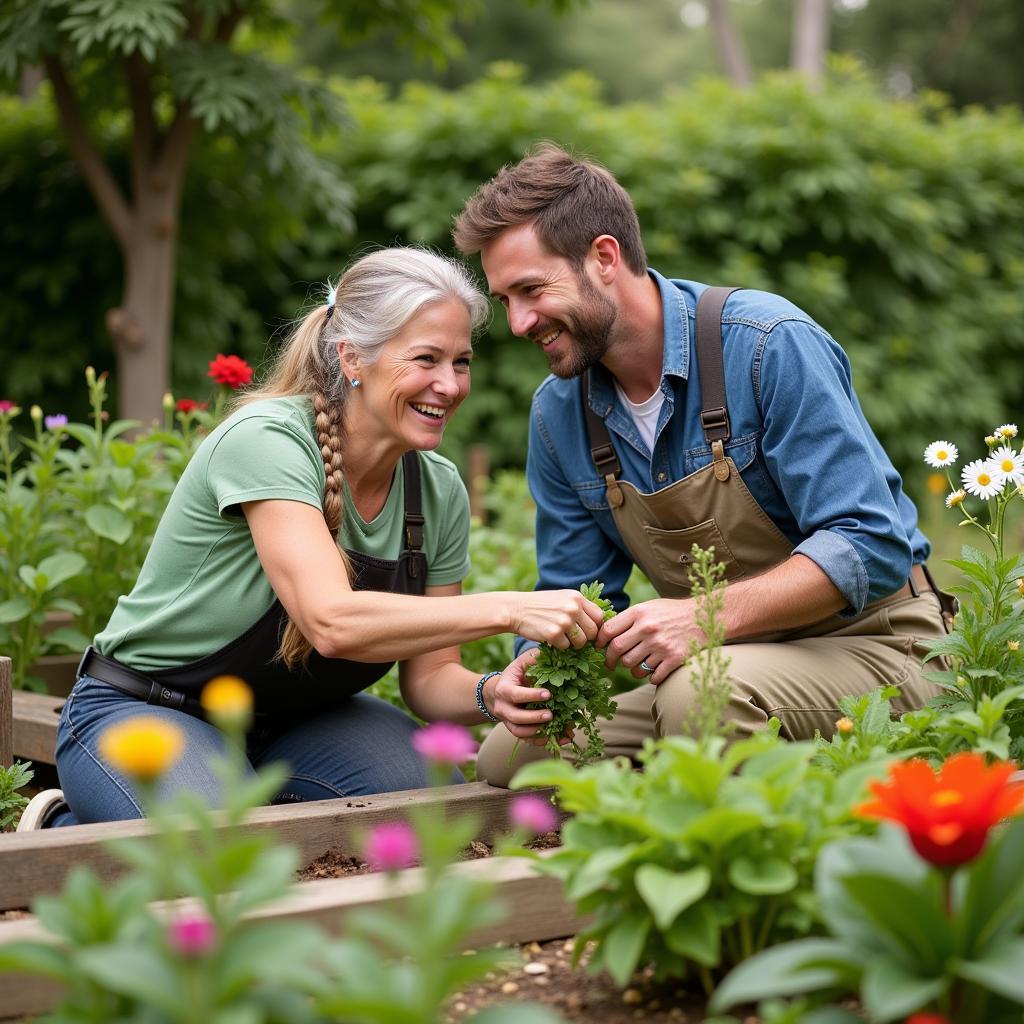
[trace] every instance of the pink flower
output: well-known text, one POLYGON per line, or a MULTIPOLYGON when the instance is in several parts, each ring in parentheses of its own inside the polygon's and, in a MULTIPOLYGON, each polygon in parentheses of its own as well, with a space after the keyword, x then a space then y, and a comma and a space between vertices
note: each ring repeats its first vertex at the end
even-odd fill
POLYGON ((0 415, 9 414, 18 409, 15 402, 8 400, 0 400, 0 415))
POLYGON ((364 855, 369 866, 375 870, 394 871, 413 866, 419 857, 419 842, 415 831, 408 823, 402 822, 381 824, 372 830, 365 844, 364 855))
POLYGON ((216 927, 213 921, 201 914, 182 917, 170 923, 168 930, 168 938, 171 948, 181 955, 188 957, 198 957, 210 952, 216 943, 217 936, 216 927))
POLYGON ((468 730, 462 726, 447 722, 441 721, 430 724, 413 735, 412 742, 414 749, 426 759, 435 762, 451 764, 462 764, 475 752, 477 745, 468 730))
POLYGON ((510 807, 510 820, 515 827, 526 829, 538 835, 557 829, 558 824, 558 816, 556 811, 549 801, 535 794, 523 794, 512 799, 510 807))

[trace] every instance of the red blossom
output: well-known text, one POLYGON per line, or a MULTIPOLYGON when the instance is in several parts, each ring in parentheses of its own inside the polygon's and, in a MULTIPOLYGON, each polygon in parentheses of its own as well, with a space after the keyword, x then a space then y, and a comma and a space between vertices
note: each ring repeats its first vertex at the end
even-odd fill
POLYGON ((190 413, 197 410, 206 410, 208 407, 206 403, 187 398, 182 398, 176 402, 175 407, 177 411, 186 414, 190 413))
POLYGON ((905 1024, 951 1024, 948 1018, 940 1013, 923 1012, 921 1013, 916 1013, 906 1019, 905 1024))
POLYGON ((225 355, 218 353, 217 357, 209 363, 208 376, 212 378, 218 383, 236 389, 240 388, 252 381, 253 369, 243 358, 233 355, 225 355))
POLYGON ((906 829, 914 849, 924 859, 938 866, 957 866, 973 860, 982 850, 992 827, 1001 820, 1020 811, 1024 802, 1024 784, 1010 781, 1016 767, 1008 762, 987 765, 983 756, 972 753, 962 753, 947 759, 937 775, 925 760, 914 759, 891 765, 889 781, 874 781, 870 787, 876 799, 857 807, 856 814, 895 821, 906 829))
POLYGON ((17 407, 15 402, 9 400, 0 400, 0 414, 8 413, 17 407))

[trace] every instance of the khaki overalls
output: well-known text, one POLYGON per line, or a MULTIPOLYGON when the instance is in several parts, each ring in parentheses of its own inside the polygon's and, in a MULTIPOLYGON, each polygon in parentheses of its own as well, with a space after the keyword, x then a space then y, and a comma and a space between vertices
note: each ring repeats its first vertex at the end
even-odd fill
MULTIPOLYGON (((920 706, 937 688, 923 678, 921 660, 925 653, 919 640, 945 634, 939 600, 923 567, 914 566, 911 578, 898 592, 871 604, 855 619, 832 616, 808 627, 727 643, 732 697, 725 716, 736 725, 730 736, 740 738, 762 728, 773 715, 782 721, 781 735, 791 739, 812 738, 816 730, 829 737, 840 714, 838 699, 889 684, 900 686, 903 695, 892 704, 898 713, 920 706)), ((794 548, 753 498, 724 449, 729 433, 721 339, 721 311, 731 290, 714 288, 703 293, 697 309, 696 350, 701 382, 702 424, 714 461, 662 490, 647 495, 619 477, 621 469, 604 422, 590 407, 588 374, 580 380, 593 460, 606 483, 607 500, 617 527, 634 560, 664 598, 689 597, 688 572, 691 545, 714 546, 717 559, 725 564, 727 581, 757 575, 788 559, 794 548)), ((600 723, 607 756, 634 755, 647 737, 680 733, 693 715, 694 692, 686 663, 656 687, 645 683, 617 698, 619 709, 613 721, 600 723)), ((548 756, 542 748, 521 744, 515 762, 508 764, 514 738, 500 725, 487 738, 480 751, 477 775, 496 785, 505 785, 521 764, 548 756)))

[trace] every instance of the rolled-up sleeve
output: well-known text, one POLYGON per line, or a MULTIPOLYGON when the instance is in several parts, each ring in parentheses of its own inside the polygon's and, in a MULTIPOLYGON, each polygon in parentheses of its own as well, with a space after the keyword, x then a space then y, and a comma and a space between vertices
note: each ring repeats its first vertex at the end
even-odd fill
POLYGON ((913 552, 883 466, 884 455, 862 413, 852 383, 850 365, 844 352, 826 333, 807 321, 785 320, 764 335, 756 387, 764 425, 762 449, 768 469, 784 497, 803 536, 794 551, 811 559, 824 571, 850 604, 845 614, 859 614, 866 604, 895 592, 909 578, 913 552))

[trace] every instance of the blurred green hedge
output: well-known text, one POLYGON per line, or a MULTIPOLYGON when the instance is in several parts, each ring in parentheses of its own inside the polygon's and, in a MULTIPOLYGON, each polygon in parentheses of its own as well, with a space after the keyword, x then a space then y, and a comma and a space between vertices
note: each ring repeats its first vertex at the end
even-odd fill
MULTIPOLYGON (((357 234, 346 238, 259 191, 260 173, 230 152, 202 150, 190 172, 183 230, 175 361, 179 381, 196 360, 230 349, 250 354, 278 317, 290 314, 307 298, 308 283, 335 273, 362 245, 417 241, 448 249, 451 217, 478 184, 541 138, 552 138, 610 166, 636 201, 652 265, 670 276, 779 290, 817 318, 849 351, 865 412, 901 469, 917 474, 924 444, 938 436, 964 441, 1024 412, 1024 122, 1018 110, 954 112, 933 94, 902 103, 882 98, 854 67, 839 68, 824 91, 813 95, 795 76, 779 75, 744 93, 715 80, 643 105, 606 106, 593 79, 573 74, 546 86, 528 86, 514 65, 496 65, 488 77, 455 93, 415 84, 394 98, 373 81, 340 82, 354 125, 323 149, 355 189, 357 234)), ((53 121, 33 109, 5 105, 0 138, 0 177, 5 193, 20 196, 0 234, 0 271, 14 295, 0 306, 0 331, 40 353, 52 375, 102 338, 102 311, 117 289, 115 256, 54 138, 53 121), (57 336, 72 339, 63 353, 52 342, 57 336)), ((457 458, 468 441, 487 439, 496 465, 519 465, 524 457, 528 398, 543 374, 543 360, 525 343, 510 337, 499 311, 474 365, 474 392, 454 423, 445 448, 457 458)), ((0 372, 1 397, 23 397, 26 375, 13 377, 6 358, 0 372)))

